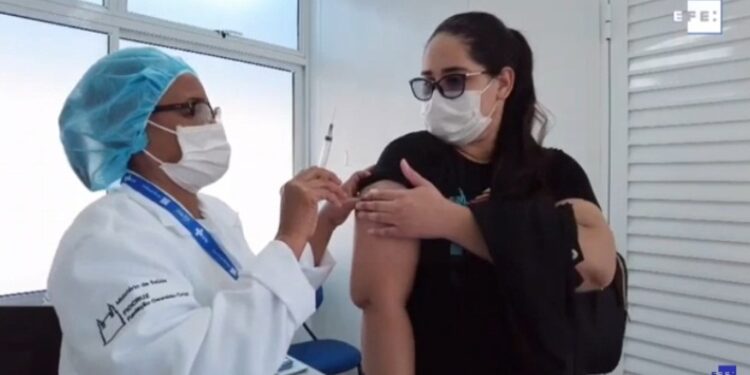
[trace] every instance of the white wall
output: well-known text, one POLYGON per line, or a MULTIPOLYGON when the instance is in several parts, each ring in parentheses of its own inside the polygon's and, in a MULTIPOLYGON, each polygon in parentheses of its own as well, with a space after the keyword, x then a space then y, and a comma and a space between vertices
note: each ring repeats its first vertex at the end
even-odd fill
MULTIPOLYGON (((408 2, 361 0, 316 0, 313 7, 312 60, 312 151, 317 152, 334 108, 336 112, 335 140, 328 167, 343 176, 374 163, 385 145, 398 136, 422 128, 418 102, 411 95, 406 81, 419 74, 423 47, 427 39, 438 23, 452 14, 469 10, 492 11, 508 25, 525 33, 536 54, 535 78, 540 101, 555 114, 555 123, 546 145, 561 147, 576 158, 587 171, 598 194, 606 194, 603 179, 606 163, 602 156, 602 132, 605 128, 601 70, 602 64, 599 25, 599 3, 595 0, 562 2, 557 0, 515 1, 505 0, 413 0, 408 2)), ((331 244, 331 249, 339 264, 326 285, 326 302, 312 321, 319 336, 342 339, 359 344, 361 315, 349 300, 349 281, 354 220, 350 221, 337 231, 331 244)))

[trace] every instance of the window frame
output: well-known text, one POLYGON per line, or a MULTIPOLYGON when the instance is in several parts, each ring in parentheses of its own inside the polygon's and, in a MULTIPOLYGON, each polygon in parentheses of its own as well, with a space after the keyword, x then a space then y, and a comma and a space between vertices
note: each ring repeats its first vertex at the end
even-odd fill
POLYGON ((198 53, 291 72, 293 77, 293 130, 293 174, 310 165, 310 130, 308 126, 310 117, 310 69, 309 64, 311 3, 304 0, 298 0, 298 50, 237 36, 222 37, 218 32, 126 11, 128 0, 104 0, 104 6, 77 0, 0 0, 0 13, 104 34, 108 35, 108 53, 118 50, 120 38, 198 53))

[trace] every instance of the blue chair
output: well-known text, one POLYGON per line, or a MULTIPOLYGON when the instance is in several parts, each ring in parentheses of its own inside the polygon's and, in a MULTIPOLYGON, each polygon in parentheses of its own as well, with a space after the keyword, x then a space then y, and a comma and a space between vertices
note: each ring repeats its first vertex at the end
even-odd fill
MULTIPOLYGON (((360 352, 357 348, 342 341, 327 339, 319 339, 305 322, 303 327, 312 339, 311 341, 295 344, 290 347, 288 354, 320 372, 326 375, 333 375, 356 369, 360 375, 362 375, 361 363, 362 357, 360 352)), ((319 308, 323 301, 323 289, 321 288, 316 291, 316 308, 319 308)))

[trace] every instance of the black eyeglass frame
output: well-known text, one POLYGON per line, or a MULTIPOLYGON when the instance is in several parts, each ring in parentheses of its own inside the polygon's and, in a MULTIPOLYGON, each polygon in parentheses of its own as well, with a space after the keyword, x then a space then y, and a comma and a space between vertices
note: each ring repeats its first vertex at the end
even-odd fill
POLYGON ((190 117, 194 117, 196 113, 196 107, 200 104, 204 104, 209 110, 211 114, 211 120, 215 121, 217 116, 219 112, 219 107, 212 107, 209 101, 204 99, 191 99, 186 102, 162 105, 156 106, 152 112, 152 114, 161 112, 176 111, 180 111, 189 110, 190 117))
POLYGON ((450 73, 445 75, 438 80, 434 80, 422 77, 417 77, 410 80, 409 83, 413 96, 418 100, 427 102, 432 99, 435 90, 437 89, 441 96, 447 99, 456 99, 462 96, 466 90, 466 82, 468 78, 485 74, 487 74, 486 70, 477 72, 455 73, 450 73), (461 86, 459 91, 455 94, 447 94, 441 83, 447 79, 453 79, 459 77, 461 78, 461 86), (416 87, 416 84, 427 84, 432 85, 432 89, 427 96, 420 96, 416 87))

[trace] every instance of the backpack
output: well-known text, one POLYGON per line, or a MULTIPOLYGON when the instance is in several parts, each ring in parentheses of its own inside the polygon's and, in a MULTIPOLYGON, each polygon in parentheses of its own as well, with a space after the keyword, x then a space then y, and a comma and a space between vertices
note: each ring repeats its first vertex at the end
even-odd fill
MULTIPOLYGON (((501 287, 502 298, 512 302, 507 304, 507 316, 519 367, 518 374, 553 374, 563 363, 566 370, 555 374, 601 374, 613 371, 621 360, 627 319, 627 297, 628 271, 624 258, 617 253, 615 275, 612 281, 605 289, 579 293, 567 288, 577 286, 578 280, 571 276, 566 278, 569 284, 548 289, 541 275, 547 271, 553 272, 572 265, 563 247, 577 240, 577 229, 572 205, 553 206, 542 200, 496 200, 470 207, 491 252, 495 249, 493 256, 495 263, 506 269, 499 273, 501 280, 516 289, 510 294, 501 287), (566 311, 546 310, 544 298, 552 298, 558 308, 564 304, 566 311)), ((563 275, 551 275, 559 282, 563 275)))
POLYGON ((574 305, 575 327, 577 347, 577 360, 576 367, 586 374, 604 374, 614 371, 621 359, 626 325, 628 318, 627 310, 628 272, 625 260, 618 252, 617 257, 617 265, 614 280, 609 286, 600 291, 577 293, 574 297, 574 305))

